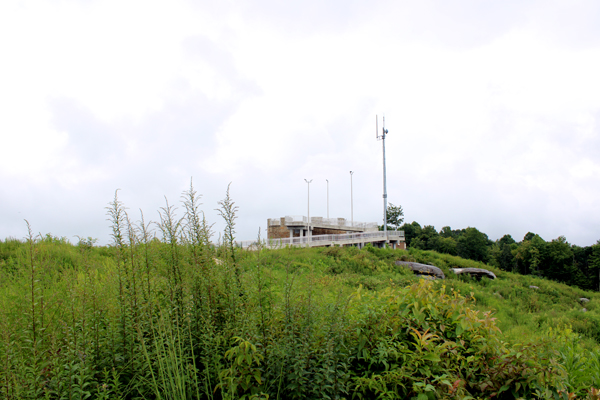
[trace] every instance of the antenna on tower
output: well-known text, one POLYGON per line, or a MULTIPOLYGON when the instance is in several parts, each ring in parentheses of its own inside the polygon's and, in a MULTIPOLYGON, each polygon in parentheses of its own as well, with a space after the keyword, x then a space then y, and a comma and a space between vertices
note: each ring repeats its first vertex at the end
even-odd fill
POLYGON ((386 240, 387 244, 387 197, 386 174, 386 168, 385 145, 385 139, 388 131, 385 127, 385 115, 382 118, 383 125, 381 135, 379 135, 378 126, 378 117, 376 114, 376 136, 377 140, 382 140, 383 156, 383 196, 384 218, 383 223, 386 240))
POLYGON ((376 138, 379 140, 385 140, 385 136, 388 134, 388 130, 385 127, 385 116, 382 117, 383 122, 382 133, 383 134, 379 135, 378 126, 378 117, 376 114, 376 138))

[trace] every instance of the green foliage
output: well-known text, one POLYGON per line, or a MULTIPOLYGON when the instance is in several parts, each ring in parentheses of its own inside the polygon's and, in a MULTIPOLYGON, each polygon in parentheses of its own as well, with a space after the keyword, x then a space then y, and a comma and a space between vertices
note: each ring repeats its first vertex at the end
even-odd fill
POLYGON ((401 205, 395 206, 391 203, 389 203, 387 209, 387 224, 391 225, 397 230, 399 226, 403 223, 404 219, 404 213, 401 205))
MULTIPOLYGON (((74 245, 60 238, 33 236, 31 228, 26 240, 0 240, 0 395, 3 399, 305 399, 309 398, 364 399, 586 398, 592 398, 599 385, 600 295, 533 276, 518 275, 477 261, 413 247, 407 251, 373 248, 300 248, 243 250, 232 246, 236 208, 228 194, 221 204, 226 223, 226 242, 217 248, 210 243, 211 229, 200 209, 199 196, 191 185, 182 195, 183 217, 169 202, 161 210, 157 226, 162 238, 154 239, 151 221, 132 221, 116 194, 108 209, 114 240, 110 247, 98 247, 90 237, 74 245), (447 275, 446 281, 427 282, 394 261, 407 260, 436 265, 447 275), (499 277, 495 280, 475 280, 453 274, 452 267, 488 268, 499 277), (584 306, 579 299, 590 298, 584 306)), ((456 243, 465 232, 421 227, 417 237, 429 246, 441 246, 440 242, 456 243)), ((560 258, 567 246, 559 241, 548 250, 539 249, 540 271, 544 270, 544 257, 560 258)))
POLYGON ((407 223, 403 224, 400 228, 400 230, 404 231, 406 245, 411 248, 413 239, 418 237, 421 233, 422 227, 415 221, 414 220, 411 224, 407 223))
POLYGON ((235 235, 235 221, 237 218, 237 212, 238 208, 232 200, 230 196, 230 183, 227 188, 225 199, 219 201, 220 208, 217 210, 219 214, 224 220, 225 224, 225 228, 223 236, 223 247, 229 251, 229 256, 235 265, 235 253, 234 249, 235 235))
POLYGON ((592 253, 590 258, 589 261, 590 270, 594 273, 594 276, 598 278, 598 283, 597 287, 600 292, 600 239, 596 244, 592 246, 592 253))
POLYGON ((487 263, 506 271, 518 272, 525 275, 534 275, 569 284, 587 290, 600 290, 600 245, 581 247, 568 243, 565 237, 561 236, 548 242, 535 233, 528 232, 521 242, 516 242, 510 235, 506 235, 494 242, 490 241, 486 234, 472 227, 455 231, 448 226, 443 227, 438 233, 433 226, 422 227, 416 222, 402 224, 401 228, 405 233, 405 240, 407 247, 422 250, 431 250, 441 253, 460 256, 464 258, 487 263))
POLYGON ((566 373, 566 378, 565 383, 569 392, 583 394, 591 387, 596 387, 600 386, 600 350, 589 350, 581 345, 581 336, 577 334, 569 327, 559 327, 557 328, 549 327, 546 332, 547 340, 552 346, 558 354, 560 363, 563 367, 566 373))
POLYGON ((261 398, 265 395, 260 389, 262 382, 261 376, 262 372, 261 363, 265 357, 259 353, 257 347, 248 341, 235 336, 234 341, 236 344, 225 353, 225 358, 230 364, 229 368, 222 370, 219 374, 221 381, 216 388, 222 390, 224 399, 250 399, 261 398))
POLYGON ((515 257, 513 253, 513 248, 511 244, 503 243, 500 249, 499 254, 495 257, 500 268, 506 271, 514 271, 515 261, 515 257))
POLYGON ((511 398, 531 395, 537 386, 556 387, 560 371, 556 364, 548 360, 537 359, 535 347, 524 345, 510 345, 500 340, 499 331, 490 312, 480 313, 469 307, 470 299, 442 286, 437 290, 431 282, 422 281, 406 290, 387 289, 381 292, 361 296, 359 291, 357 296, 367 307, 361 314, 367 317, 360 326, 359 344, 355 369, 363 371, 355 380, 357 390, 363 398, 382 398, 399 399, 415 397, 440 398, 490 397, 505 398, 509 393, 511 398))
POLYGON ((457 239, 457 255, 463 258, 471 259, 477 261, 487 262, 488 258, 488 246, 490 242, 487 235, 472 227, 468 227, 462 235, 457 239))

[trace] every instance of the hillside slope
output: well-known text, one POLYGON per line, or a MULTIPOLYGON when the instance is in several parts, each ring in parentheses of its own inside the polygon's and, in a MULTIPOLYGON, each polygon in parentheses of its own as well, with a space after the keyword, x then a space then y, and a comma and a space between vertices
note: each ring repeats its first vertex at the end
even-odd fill
POLYGON ((85 240, 76 245, 49 236, 26 241, 0 241, 0 392, 3 398, 241 399, 374 398, 399 399, 567 398, 597 398, 594 388, 600 387, 600 355, 597 330, 598 295, 550 282, 494 270, 499 279, 475 281, 453 275, 449 267, 482 267, 475 262, 424 251, 399 251, 371 248, 288 248, 276 250, 244 251, 231 247, 215 247, 183 237, 166 242, 134 240, 111 247, 95 247, 85 240), (426 281, 394 262, 400 259, 432 264, 444 269, 448 280, 426 281), (588 312, 582 312, 579 297, 589 297, 588 312))

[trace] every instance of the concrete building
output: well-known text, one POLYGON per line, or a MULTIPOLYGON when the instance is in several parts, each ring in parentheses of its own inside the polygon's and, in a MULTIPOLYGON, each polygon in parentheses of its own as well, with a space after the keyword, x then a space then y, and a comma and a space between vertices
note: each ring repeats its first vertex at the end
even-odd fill
POLYGON ((356 233, 365 232, 374 232, 378 231, 377 223, 368 223, 352 222, 342 218, 333 218, 311 217, 308 225, 307 217, 301 216, 285 216, 287 217, 268 219, 268 239, 275 239, 301 237, 308 236, 309 230, 312 236, 338 234, 356 233))
MULTIPOLYGON (((305 216, 285 216, 287 217, 268 219, 267 241, 271 247, 286 246, 346 246, 350 245, 362 248, 367 243, 380 247, 387 245, 395 249, 398 248, 405 249, 404 231, 390 231, 386 233, 378 230, 378 226, 376 222, 370 223, 352 222, 342 218, 328 219, 320 217, 310 217, 310 224, 305 216)), ((244 243, 245 247, 251 243, 244 243)))

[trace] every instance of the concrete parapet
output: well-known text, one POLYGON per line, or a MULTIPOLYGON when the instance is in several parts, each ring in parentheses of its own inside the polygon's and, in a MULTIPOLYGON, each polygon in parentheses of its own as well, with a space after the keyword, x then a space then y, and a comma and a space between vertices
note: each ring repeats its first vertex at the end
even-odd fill
POLYGON ((286 216, 279 218, 269 218, 267 222, 269 227, 268 232, 268 237, 273 239, 277 238, 290 237, 296 236, 296 234, 289 234, 285 235, 284 229, 274 229, 277 227, 293 230, 303 229, 306 230, 309 226, 315 235, 334 234, 359 233, 364 232, 374 232, 378 230, 377 223, 350 222, 344 218, 334 218, 310 217, 310 225, 308 222, 308 218, 303 216, 286 216))

